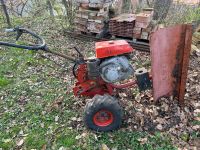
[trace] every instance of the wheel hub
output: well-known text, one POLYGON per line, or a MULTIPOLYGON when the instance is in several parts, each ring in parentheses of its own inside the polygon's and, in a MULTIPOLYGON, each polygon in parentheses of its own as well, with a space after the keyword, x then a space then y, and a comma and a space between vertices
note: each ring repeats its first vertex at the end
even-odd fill
POLYGON ((105 110, 101 110, 97 112, 96 112, 93 118, 93 123, 94 121, 95 125, 103 127, 107 126, 111 124, 112 124, 113 120, 114 120, 113 115, 110 111, 105 110))

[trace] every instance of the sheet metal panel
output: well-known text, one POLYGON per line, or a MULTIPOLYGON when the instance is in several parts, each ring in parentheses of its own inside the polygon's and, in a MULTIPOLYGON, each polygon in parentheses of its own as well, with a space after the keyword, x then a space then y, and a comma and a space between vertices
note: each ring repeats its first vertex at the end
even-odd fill
POLYGON ((160 29, 152 34, 151 39, 150 45, 151 53, 152 65, 153 87, 153 95, 155 100, 157 100, 162 97, 169 96, 173 96, 179 99, 179 100, 183 105, 185 92, 185 87, 189 62, 189 57, 191 48, 192 36, 192 26, 183 24, 184 25, 179 25, 171 27, 160 29))

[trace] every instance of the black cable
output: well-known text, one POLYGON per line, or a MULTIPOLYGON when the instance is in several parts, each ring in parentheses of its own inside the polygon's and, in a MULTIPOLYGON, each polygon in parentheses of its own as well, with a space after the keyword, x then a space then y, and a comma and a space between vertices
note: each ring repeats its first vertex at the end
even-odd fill
POLYGON ((75 63, 72 69, 73 74, 75 78, 77 78, 76 71, 78 67, 79 64, 77 63, 75 63))

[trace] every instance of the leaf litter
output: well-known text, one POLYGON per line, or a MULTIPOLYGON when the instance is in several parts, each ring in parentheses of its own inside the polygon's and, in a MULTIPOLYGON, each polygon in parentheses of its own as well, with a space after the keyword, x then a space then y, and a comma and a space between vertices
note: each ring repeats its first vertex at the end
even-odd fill
MULTIPOLYGON (((198 148, 200 141, 200 124, 194 124, 194 120, 199 122, 200 118, 200 75, 200 57, 197 50, 191 54, 191 56, 186 87, 185 105, 182 109, 179 105, 178 102, 169 98, 162 98, 156 104, 153 100, 151 90, 145 92, 139 93, 137 89, 133 88, 118 91, 121 92, 117 96, 125 112, 123 125, 120 130, 125 131, 146 131, 152 134, 158 131, 168 134, 173 139, 172 142, 181 149, 185 148, 187 149, 198 148), (197 138, 193 138, 194 133, 196 132, 197 138)), ((85 55, 90 56, 94 54, 94 41, 83 41, 71 38, 61 34, 58 32, 52 32, 50 37, 49 35, 45 35, 47 42, 52 49, 58 49, 64 53, 75 55, 75 54, 67 49, 75 45, 81 48, 85 55), (58 37, 54 42, 51 37, 58 37)), ((71 91, 74 83, 74 79, 70 71, 72 65, 64 60, 50 54, 46 54, 42 53, 37 55, 38 58, 45 56, 52 60, 58 65, 63 67, 64 69, 62 74, 59 73, 60 69, 56 69, 49 73, 49 77, 53 77, 62 78, 67 87, 67 91, 71 91)), ((61 111, 68 108, 82 112, 87 101, 87 99, 79 99, 73 96, 73 104, 64 104, 64 97, 60 96, 50 103, 43 112, 45 114, 55 110, 59 110, 61 111)), ((75 138, 82 141, 87 135, 86 128, 84 127, 81 114, 77 114, 68 120, 67 128, 76 130, 81 132, 75 138)), ((150 60, 148 54, 141 52, 136 52, 136 58, 132 60, 136 68, 143 66, 148 67, 150 66, 150 60)), ((43 74, 46 63, 39 66, 30 66, 23 74, 43 74)), ((23 94, 18 100, 19 105, 23 106, 27 104, 28 99, 23 94)), ((143 144, 149 140, 145 137, 137 140, 142 144, 143 144)), ((20 148, 24 143, 23 139, 19 139, 16 143, 20 148)), ((106 150, 110 148, 105 144, 102 144, 101 148, 106 150)), ((28 83, 33 88, 35 83, 28 79, 28 83)), ((37 26, 35 28, 40 34, 43 31, 37 26)), ((3 139, 6 144, 11 141, 11 139, 3 139)), ((38 84, 42 85, 45 80, 35 82, 38 84)), ((55 122, 59 121, 59 116, 55 116, 55 122)), ((93 133, 96 140, 98 140, 98 134, 93 133)), ((6 75, 11 78, 15 75, 10 74, 6 75)), ((36 94, 40 97, 42 97, 40 93, 36 94)), ((42 149, 46 149, 46 145, 44 145, 42 149)), ((0 97, 4 100, 4 95, 0 97)), ((43 122, 40 127, 44 127, 43 122)), ((49 67, 55 68, 53 65, 49 67)), ((64 147, 60 147, 60 149, 64 149, 64 147)))

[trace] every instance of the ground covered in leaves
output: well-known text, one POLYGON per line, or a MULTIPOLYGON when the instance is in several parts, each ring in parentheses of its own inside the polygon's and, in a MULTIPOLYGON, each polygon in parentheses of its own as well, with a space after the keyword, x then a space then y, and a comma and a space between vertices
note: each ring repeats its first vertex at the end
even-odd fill
MULTIPOLYGON (((72 64, 60 58, 41 52, 34 52, 11 48, 0 47, 0 149, 4 150, 11 149, 43 149, 76 150, 80 149, 91 150, 97 149, 108 150, 157 149, 198 149, 200 146, 200 86, 199 84, 200 80, 200 57, 194 51, 191 55, 188 79, 187 84, 186 102, 185 106, 181 109, 176 101, 164 98, 155 104, 151 94, 152 90, 141 93, 135 88, 125 90, 121 90, 118 96, 121 105, 124 109, 124 119, 122 127, 118 131, 107 133, 96 133, 85 128, 82 118, 83 111, 87 100, 74 97, 72 91, 74 80, 71 69, 72 64)), ((46 40, 50 49, 71 55, 76 56, 70 48, 74 46, 79 47, 88 57, 93 55, 94 41, 78 40, 63 34, 62 30, 59 25, 47 18, 42 18, 34 21, 28 21, 24 23, 27 28, 30 28, 43 36, 46 40)), ((149 54, 136 52, 136 56, 133 61, 136 68, 142 66, 149 67, 150 63, 149 54)))

